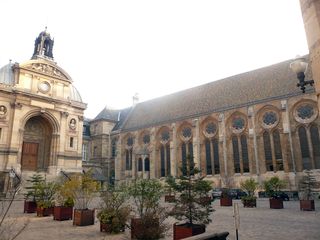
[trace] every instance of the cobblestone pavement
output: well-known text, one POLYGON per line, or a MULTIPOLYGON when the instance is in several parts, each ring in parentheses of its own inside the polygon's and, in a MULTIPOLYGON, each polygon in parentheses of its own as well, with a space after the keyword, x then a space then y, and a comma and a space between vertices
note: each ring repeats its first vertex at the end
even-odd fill
MULTIPOLYGON (((299 201, 294 201, 284 202, 284 209, 270 209, 268 199, 258 199, 257 208, 251 209, 243 208, 240 200, 235 200, 234 203, 239 203, 240 220, 239 239, 266 240, 264 239, 283 240, 320 240, 320 201, 316 201, 316 211, 312 212, 304 212, 299 210, 299 201)), ((99 232, 99 221, 96 219, 95 225, 83 227, 76 227, 72 225, 72 221, 53 221, 52 217, 36 217, 35 214, 23 214, 23 201, 15 201, 9 214, 11 219, 15 221, 15 227, 27 219, 31 220, 29 225, 16 240, 52 240, 63 239, 67 240, 72 239, 82 240, 89 239, 102 239, 118 240, 129 239, 129 231, 127 230, 125 234, 113 235, 108 235, 99 232)), ((219 232, 226 231, 230 232, 230 240, 235 240, 235 233, 233 211, 233 207, 219 207, 219 201, 215 201, 213 204, 215 211, 211 214, 213 222, 207 228, 207 232, 219 232)), ((172 230, 165 239, 172 239, 172 230)), ((167 220, 171 225, 175 220, 171 218, 167 220)))

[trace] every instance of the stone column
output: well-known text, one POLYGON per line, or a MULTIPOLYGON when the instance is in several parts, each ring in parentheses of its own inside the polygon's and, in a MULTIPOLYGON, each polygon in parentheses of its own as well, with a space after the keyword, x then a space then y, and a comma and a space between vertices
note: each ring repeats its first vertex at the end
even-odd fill
POLYGON ((150 178, 156 178, 156 165, 157 167, 155 160, 156 162, 156 139, 155 134, 155 130, 154 126, 151 130, 150 142, 152 143, 151 147, 151 151, 149 155, 150 172, 149 173, 150 178))
POLYGON ((195 166, 199 168, 201 171, 200 156, 200 136, 199 131, 200 133, 199 121, 198 119, 194 119, 193 122, 194 133, 196 133, 193 136, 193 150, 194 160, 195 166))
POLYGON ((228 175, 227 158, 227 152, 226 137, 225 120, 225 118, 224 113, 220 113, 219 118, 219 141, 222 141, 223 143, 223 152, 224 170, 224 176, 227 177, 228 175))
POLYGON ((124 164, 122 156, 122 148, 121 143, 122 139, 120 133, 118 138, 116 150, 115 165, 115 181, 117 182, 122 179, 122 178, 124 175, 124 171, 122 171, 124 164))
POLYGON ((177 148, 177 142, 176 135, 177 137, 176 130, 176 126, 174 122, 171 126, 172 132, 172 141, 170 141, 170 145, 171 169, 171 175, 174 177, 178 176, 177 175, 177 166, 178 166, 176 150, 177 148))

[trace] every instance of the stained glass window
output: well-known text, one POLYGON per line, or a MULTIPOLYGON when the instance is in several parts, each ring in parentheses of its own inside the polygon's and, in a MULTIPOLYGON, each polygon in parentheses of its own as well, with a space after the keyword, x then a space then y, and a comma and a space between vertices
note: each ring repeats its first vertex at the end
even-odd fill
POLYGON ((243 165, 243 172, 249 172, 249 163, 248 152, 247 143, 247 139, 245 135, 242 135, 240 140, 241 142, 242 155, 243 165))
POLYGON ((150 143, 150 135, 147 134, 143 136, 143 143, 146 144, 150 143))
POLYGON ((234 137, 232 137, 233 154, 234 164, 234 169, 235 173, 240 173, 240 157, 239 152, 238 139, 235 135, 234 137))
POLYGON ((273 166, 272 157, 272 152, 271 147, 270 136, 268 132, 266 130, 263 134, 264 149, 265 155, 266 167, 267 171, 272 171, 274 170, 273 166))
POLYGON ((208 175, 212 175, 212 169, 211 156, 210 141, 207 139, 205 142, 206 158, 206 172, 208 175))
POLYGON ((220 170, 219 157, 219 150, 218 145, 219 147, 218 141, 217 139, 213 139, 212 141, 214 154, 214 173, 216 174, 220 174, 220 170))
POLYGON ((207 134, 211 134, 211 135, 215 133, 217 128, 216 124, 215 124, 212 122, 211 122, 207 124, 206 127, 206 132, 207 134))
POLYGON ((167 172, 166 170, 167 173, 167 176, 171 174, 171 167, 170 152, 170 146, 168 143, 166 146, 166 155, 167 167, 166 165, 167 169, 166 168, 167 172))
POLYGON ((232 127, 236 130, 240 130, 244 128, 245 122, 243 118, 241 117, 236 117, 233 121, 232 127))
POLYGON ((190 127, 185 127, 184 129, 183 127, 182 134, 184 138, 190 138, 192 136, 192 132, 190 127))
POLYGON ((308 104, 304 105, 302 105, 297 108, 297 113, 299 117, 299 118, 303 119, 307 119, 311 118, 314 114, 314 110, 313 106, 312 106, 308 104))
POLYGON ((162 144, 160 149, 161 163, 161 168, 160 172, 162 178, 163 177, 165 176, 165 149, 163 145, 162 144))
POLYGON ((274 112, 266 112, 263 116, 263 120, 264 124, 269 125, 274 125, 277 121, 277 114, 274 112))
POLYGON ((306 130, 305 128, 301 126, 298 130, 300 143, 301 153, 302 155, 303 169, 311 169, 310 155, 309 150, 308 140, 307 137, 306 130))

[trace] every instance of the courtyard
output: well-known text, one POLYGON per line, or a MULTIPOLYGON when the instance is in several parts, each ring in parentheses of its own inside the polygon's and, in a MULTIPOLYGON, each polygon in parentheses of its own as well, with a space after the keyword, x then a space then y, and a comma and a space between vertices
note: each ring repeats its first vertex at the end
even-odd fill
MULTIPOLYGON (((300 211, 299 206, 299 201, 288 201, 284 202, 284 209, 277 210, 275 209, 270 209, 268 199, 264 198, 259 198, 257 204, 257 208, 250 209, 243 208, 240 200, 233 200, 233 203, 239 203, 240 222, 239 239, 243 239, 262 240, 266 239, 289 240, 298 240, 302 239, 311 240, 320 240, 320 200, 316 201, 316 211, 310 212, 300 211)), ((15 219, 16 226, 29 219, 30 221, 27 227, 16 240, 38 240, 75 239, 79 240, 92 239, 100 239, 98 240, 108 239, 115 240, 130 239, 130 233, 128 229, 124 234, 111 235, 99 232, 99 222, 96 218, 95 224, 91 226, 81 227, 74 227, 71 221, 53 221, 52 217, 36 217, 36 214, 23 214, 23 201, 19 200, 14 202, 10 210, 9 215, 10 219, 15 219)), ((211 213, 212 219, 212 223, 207 226, 207 232, 221 232, 226 231, 230 232, 229 239, 235 239, 235 233, 233 213, 233 207, 220 207, 219 200, 214 200, 213 205, 215 212, 211 213)), ((172 239, 172 228, 165 239, 172 239)), ((172 224, 176 221, 169 217, 168 223, 172 224)), ((93 207, 99 207, 98 201, 96 201, 93 207)))

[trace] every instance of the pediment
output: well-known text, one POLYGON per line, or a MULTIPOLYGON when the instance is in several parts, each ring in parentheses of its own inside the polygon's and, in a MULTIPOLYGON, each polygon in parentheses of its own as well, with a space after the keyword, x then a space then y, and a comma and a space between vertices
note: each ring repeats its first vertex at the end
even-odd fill
POLYGON ((22 64, 19 64, 19 67, 28 70, 44 75, 51 77, 52 77, 67 81, 72 82, 72 80, 70 76, 60 67, 55 63, 50 61, 40 60, 31 60, 22 64))

